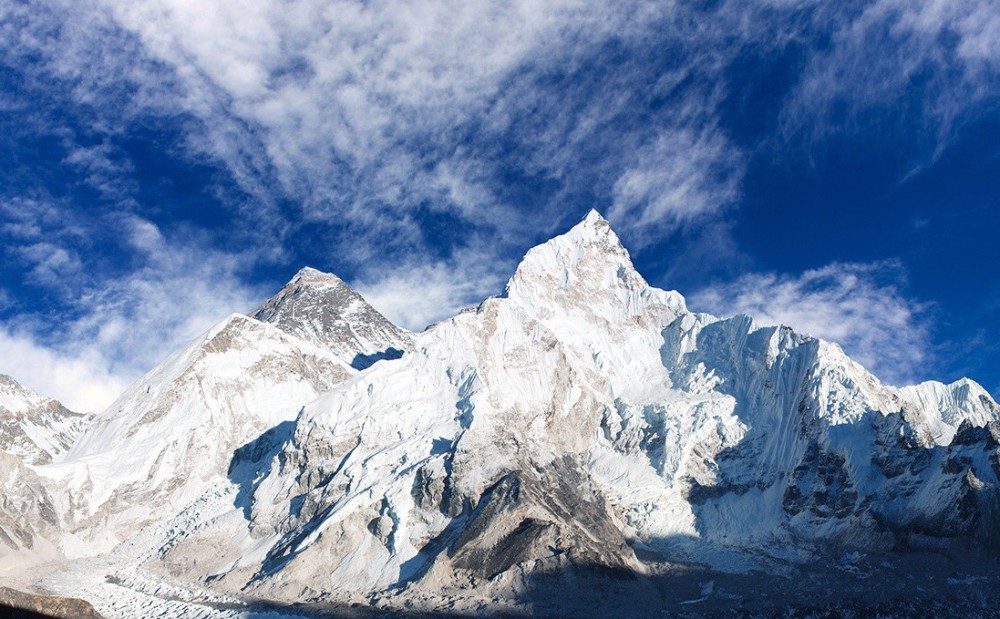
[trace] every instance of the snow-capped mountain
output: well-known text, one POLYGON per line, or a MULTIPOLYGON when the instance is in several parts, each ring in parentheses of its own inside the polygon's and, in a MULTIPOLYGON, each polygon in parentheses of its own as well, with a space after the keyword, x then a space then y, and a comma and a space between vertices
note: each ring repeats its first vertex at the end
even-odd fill
POLYGON ((73 412, 54 399, 42 397, 5 375, 0 375, 0 452, 16 455, 28 464, 43 464, 52 462, 62 457, 81 433, 92 415, 73 412))
POLYGON ((35 541, 39 531, 46 531, 51 536, 59 535, 59 523, 53 501, 48 492, 48 485, 29 467, 61 461, 93 416, 72 412, 54 399, 42 397, 8 376, 0 375, 0 557, 9 553, 26 550, 41 558, 49 557, 54 550, 44 545, 36 546, 35 541))
MULTIPOLYGON (((576 564, 643 571, 634 549, 710 559, 713 547, 758 552, 780 559, 805 560, 820 547, 883 548, 918 543, 921 536, 985 540, 997 483, 995 439, 977 407, 915 397, 928 386, 902 391, 883 385, 834 345, 779 327, 756 328, 747 316, 722 320, 688 311, 680 294, 653 289, 637 274, 609 224, 594 213, 572 231, 528 252, 503 294, 413 337, 413 352, 396 361, 376 365, 306 405, 288 439, 243 463, 259 472, 250 483, 247 548, 221 556, 209 568, 216 587, 290 601, 307 591, 358 601, 374 596, 456 596, 475 582, 474 593, 492 597, 517 588, 525 573, 576 564), (940 446, 941 428, 964 424, 954 445, 940 446)), ((207 528, 185 542, 201 546, 217 534, 207 528)), ((193 556, 181 543, 177 553, 193 556)))
POLYGON ((661 574, 670 561, 692 561, 723 572, 799 565, 823 556, 932 548, 1000 552, 1000 407, 974 381, 896 388, 884 385, 835 345, 781 327, 759 327, 746 315, 723 319, 688 311, 682 295, 653 288, 639 275, 609 224, 593 211, 572 230, 529 251, 501 294, 415 335, 395 327, 338 278, 306 268, 250 316, 234 315, 142 378, 92 423, 62 462, 21 464, 11 475, 42 498, 32 501, 50 524, 34 536, 67 557, 101 555, 116 579, 134 588, 150 579, 238 600, 357 602, 399 608, 494 610, 526 599, 542 574, 661 574))
MULTIPOLYGON (((321 301, 346 298, 341 316, 347 319, 352 311, 374 323, 380 316, 353 291, 338 294, 337 279, 312 270, 302 270, 284 290, 257 311, 274 325, 235 313, 165 361, 126 390, 118 400, 88 423, 86 431, 78 433, 63 461, 46 468, 21 472, 11 484, 29 487, 22 478, 42 476, 48 482, 38 485, 58 516, 56 532, 68 554, 75 555, 110 549, 141 527, 165 521, 226 481, 234 451, 272 427, 294 418, 302 405, 357 372, 350 364, 360 356, 404 345, 406 333, 396 328, 375 329, 357 328, 364 337, 327 343, 324 328, 334 332, 342 328, 321 301), (309 323, 305 305, 319 302, 316 323, 309 323)), ((23 464, 40 464, 39 458, 23 459, 23 464)), ((37 408, 43 402, 37 397, 29 401, 37 408)), ((11 432, 2 435, 6 441, 15 434, 11 432)))
POLYGON ((383 358, 397 358, 412 345, 408 333, 395 326, 370 305, 355 291, 336 276, 306 267, 299 271, 283 289, 251 314, 255 319, 272 324, 284 331, 320 347, 328 349, 357 369, 362 369, 383 358))
POLYGON ((398 357, 409 344, 406 332, 393 326, 337 277, 304 268, 275 296, 253 313, 256 318, 234 314, 141 379, 96 419, 95 423, 75 444, 64 469, 71 470, 76 522, 86 523, 128 513, 133 504, 159 505, 166 500, 167 508, 147 511, 140 522, 146 524, 176 513, 213 484, 226 479, 234 451, 266 431, 294 418, 303 404, 357 373, 358 360, 387 353, 398 357))
POLYGON ((109 531, 106 521, 126 516, 125 527, 144 525, 176 513, 217 480, 225 478, 232 452, 274 425, 293 418, 303 404, 348 377, 354 370, 328 351, 292 337, 267 324, 235 314, 131 386, 115 403, 101 414, 75 444, 58 471, 68 475, 73 503, 67 512, 76 528, 89 535, 90 523, 103 522, 100 533, 104 537, 109 531), (141 513, 133 513, 133 505, 147 506, 141 513))

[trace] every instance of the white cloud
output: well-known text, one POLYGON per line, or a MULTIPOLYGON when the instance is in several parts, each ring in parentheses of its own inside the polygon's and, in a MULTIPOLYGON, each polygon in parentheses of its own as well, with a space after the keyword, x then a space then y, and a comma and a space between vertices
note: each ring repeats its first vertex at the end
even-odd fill
POLYGON ((91 412, 100 410, 112 402, 128 383, 128 378, 113 373, 108 370, 108 360, 94 349, 68 353, 50 348, 36 341, 30 334, 14 332, 0 328, 0 373, 8 374, 43 396, 55 398, 71 409, 83 412, 91 412))
POLYGON ((239 270, 246 257, 209 250, 195 243, 167 242, 151 222, 134 218, 124 223, 132 229, 131 239, 146 253, 142 265, 118 279, 103 282, 87 291, 78 301, 86 312, 67 329, 69 341, 90 342, 97 346, 112 366, 134 376, 152 367, 171 351, 234 311, 247 312, 263 299, 263 294, 240 283, 239 270))
POLYGON ((902 274, 898 263, 884 262, 871 264, 833 264, 794 276, 760 273, 747 274, 730 283, 709 287, 689 297, 689 306, 693 309, 725 316, 741 313, 749 315, 762 325, 784 324, 798 331, 838 343, 853 358, 884 380, 897 385, 925 378, 931 347, 925 306, 904 296, 898 288, 902 274))
MULTIPOLYGON (((795 131, 801 130, 813 136, 842 132, 846 129, 867 130, 860 120, 867 111, 893 109, 896 116, 910 114, 923 125, 931 158, 936 157, 949 143, 963 123, 974 117, 984 103, 998 100, 997 82, 1000 77, 1000 4, 990 0, 912 2, 908 0, 878 0, 868 4, 858 15, 834 27, 828 49, 810 57, 799 85, 785 109, 785 123, 795 131)), ((914 158, 923 158, 927 154, 918 152, 914 158)))
POLYGON ((514 265, 506 259, 494 264, 487 253, 466 252, 453 260, 401 265, 388 272, 354 282, 356 288, 371 304, 391 321, 410 330, 419 331, 431 324, 454 315, 464 308, 477 304, 489 296, 500 294, 507 278, 513 273, 514 265), (500 274, 509 269, 506 275, 500 274))
MULTIPOLYGON (((622 118, 635 114, 650 92, 630 93, 636 84, 651 80, 656 95, 669 96, 692 76, 705 83, 717 82, 723 53, 713 48, 730 32, 729 23, 695 27, 688 9, 668 4, 522 0, 508 3, 457 3, 453 1, 364 3, 340 1, 310 3, 256 2, 251 8, 221 1, 146 0, 81 7, 63 0, 48 0, 49 12, 69 44, 44 44, 45 20, 36 28, 32 44, 53 57, 49 64, 59 75, 79 80, 78 97, 87 99, 107 84, 106 73, 121 71, 129 103, 121 110, 129 115, 151 112, 191 114, 202 123, 190 126, 189 147, 222 160, 256 201, 245 206, 279 236, 309 220, 354 224, 343 259, 365 258, 364 244, 389 243, 412 259, 426 251, 424 240, 407 230, 406 220, 421 209, 449 213, 472 225, 499 228, 520 207, 497 194, 495 153, 481 153, 483 145, 498 142, 513 130, 524 151, 522 163, 531 174, 560 183, 615 183, 620 206, 665 229, 692 218, 682 213, 707 212, 738 183, 738 173, 710 184, 733 159, 722 132, 701 121, 711 116, 718 97, 700 86, 668 107, 689 110, 663 114, 651 131, 660 138, 651 142, 644 127, 632 126, 621 136, 622 118), (606 78, 613 82, 575 93, 569 106, 558 88, 538 87, 547 74, 601 61, 602 46, 610 42, 643 49, 655 36, 671 40, 691 52, 686 68, 633 75, 650 67, 620 67, 606 78), (581 145, 593 152, 596 141, 614 140, 593 171, 580 168, 581 145), (133 35, 117 48, 96 37, 87 44, 87 28, 112 33, 112 23, 133 35), (289 221, 273 203, 289 197, 302 207, 289 221), (643 159, 614 160, 641 147, 665 165, 643 159), (682 163, 699 180, 683 183, 669 165, 682 163), (464 131, 478 126, 482 143, 463 147, 464 131), (693 163, 676 155, 684 144, 697 149, 693 163), (659 188, 674 192, 674 201, 650 196, 659 188), (533 108, 545 116, 537 119, 518 118, 533 108)), ((89 165, 118 163, 99 147, 73 157, 89 165)), ((550 212, 538 222, 563 218, 564 212, 550 212)), ((114 187, 95 173, 93 183, 114 187)))
MULTIPOLYGON (((26 312, 14 316, 0 330, 0 370, 31 386, 41 394, 62 400, 67 406, 81 410, 98 410, 111 403, 119 390, 161 361, 171 351, 176 349, 234 311, 249 311, 267 295, 243 284, 238 272, 248 258, 207 249, 193 242, 168 241, 153 223, 135 216, 125 216, 118 223, 122 232, 140 252, 135 258, 139 266, 118 277, 105 277, 85 285, 56 279, 47 283, 72 305, 72 319, 55 322, 46 314, 26 312)), ((60 250, 45 250, 50 256, 58 256, 60 250)), ((36 269, 49 266, 44 260, 36 269)))
POLYGON ((66 221, 60 209, 50 201, 25 198, 17 198, 0 202, 0 229, 12 240, 0 249, 13 264, 18 263, 24 270, 24 279, 33 284, 57 289, 70 288, 80 284, 83 262, 77 249, 77 242, 84 233, 70 221, 66 221))
MULTIPOLYGON (((564 31, 605 26, 592 17, 604 13, 607 7, 570 2, 554 3, 521 2, 504 4, 439 2, 366 4, 351 2, 299 3, 259 2, 248 8, 221 1, 195 2, 148 0, 129 3, 107 3, 117 22, 137 35, 152 56, 174 68, 186 88, 181 103, 199 116, 217 117, 217 101, 226 101, 225 112, 264 131, 260 135, 267 158, 275 167, 285 192, 307 199, 307 214, 323 218, 353 208, 343 194, 344 183, 390 171, 386 180, 422 183, 419 158, 400 150, 400 140, 421 129, 433 131, 462 121, 470 109, 496 93, 501 77, 547 42, 565 40, 564 31)), ((231 136, 215 132, 207 146, 226 159, 231 158, 231 136)))
POLYGON ((641 241, 661 238, 673 228, 715 214, 736 201, 742 176, 742 154, 715 129, 710 127, 698 131, 682 130, 659 136, 635 153, 634 161, 615 182, 613 190, 614 202, 608 214, 609 219, 625 231, 634 231, 633 238, 641 241))
POLYGON ((19 247, 17 251, 22 257, 33 265, 26 279, 35 283, 58 286, 62 285, 79 274, 82 264, 79 257, 75 251, 68 250, 50 243, 41 242, 19 247))
POLYGON ((86 102, 114 87, 113 74, 134 88, 118 88, 129 101, 119 110, 128 116, 152 111, 191 114, 202 123, 191 127, 189 147, 221 159, 256 200, 244 205, 279 236, 302 222, 289 223, 272 202, 288 196, 300 204, 306 219, 354 223, 356 244, 340 258, 365 255, 356 247, 386 237, 413 256, 427 248, 406 229, 406 219, 421 208, 450 212, 474 225, 497 226, 497 213, 513 209, 483 179, 494 179, 496 161, 460 143, 470 129, 487 143, 520 126, 523 151, 517 164, 547 180, 597 183, 598 207, 619 214, 620 226, 648 229, 636 242, 723 210, 739 193, 743 156, 718 126, 719 103, 727 94, 727 69, 736 58, 830 32, 830 44, 808 52, 803 77, 785 113, 787 124, 819 130, 843 128, 829 118, 838 101, 849 100, 861 108, 897 98, 920 71, 929 67, 928 121, 944 127, 992 91, 998 63, 1000 12, 990 0, 964 2, 879 0, 858 11, 807 1, 753 5, 729 1, 709 10, 679 3, 583 2, 576 0, 461 3, 450 1, 360 3, 344 0, 299 3, 265 0, 246 6, 220 0, 142 0, 81 5, 64 0, 49 0, 36 7, 36 28, 22 27, 29 9, 8 8, 17 17, 7 35, 51 57, 49 65, 57 74, 77 81, 76 95, 86 102), (597 79, 586 73, 563 89, 543 87, 544 79, 598 62, 608 44, 642 55, 657 47, 678 63, 658 67, 622 65, 597 79), (653 101, 663 109, 652 116, 635 113, 653 101), (582 166, 580 152, 589 148, 589 161, 582 166), (59 45, 44 39, 57 30, 59 45), (627 128, 613 123, 627 117, 627 128))

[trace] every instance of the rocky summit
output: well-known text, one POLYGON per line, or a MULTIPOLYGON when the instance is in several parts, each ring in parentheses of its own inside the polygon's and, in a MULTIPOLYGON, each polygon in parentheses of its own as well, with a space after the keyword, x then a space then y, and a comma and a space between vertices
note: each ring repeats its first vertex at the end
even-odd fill
POLYGON ((89 600, 104 617, 336 615, 372 608, 415 614, 592 616, 881 614, 885 616, 990 614, 1000 599, 1000 406, 971 379, 898 388, 883 384, 837 346, 783 326, 760 326, 747 316, 721 318, 689 311, 681 294, 649 286, 607 222, 593 211, 573 229, 529 251, 501 294, 415 334, 394 326, 337 276, 305 268, 250 316, 234 314, 138 380, 108 409, 94 416, 77 415, 2 378, 0 391, 0 585, 89 600))

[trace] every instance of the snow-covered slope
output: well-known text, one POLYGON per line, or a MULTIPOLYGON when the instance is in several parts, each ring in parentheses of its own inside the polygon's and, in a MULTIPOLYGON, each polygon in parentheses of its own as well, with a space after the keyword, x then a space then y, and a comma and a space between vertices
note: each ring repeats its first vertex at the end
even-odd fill
POLYGON ((89 422, 91 415, 78 413, 68 410, 58 401, 40 396, 8 376, 0 375, 0 452, 12 454, 29 464, 43 464, 58 460, 66 453, 89 422))
POLYGON ((948 445, 961 425, 966 422, 978 427, 984 426, 1000 417, 1000 409, 983 387, 969 379, 961 379, 953 383, 946 385, 937 381, 929 381, 913 386, 904 387, 900 390, 903 397, 911 403, 912 408, 925 416, 922 420, 926 423, 935 443, 941 445, 948 445))
MULTIPOLYGON (((395 328, 338 278, 305 269, 250 317, 235 315, 140 380, 95 422, 62 463, 24 469, 51 516, 43 538, 65 553, 80 555, 117 548, 105 557, 134 583, 166 579, 223 593, 287 602, 315 599, 463 610, 503 606, 534 586, 538 575, 593 569, 644 574, 666 559, 692 559, 726 571, 775 562, 791 564, 841 550, 887 551, 893 548, 1000 548, 1000 407, 972 380, 895 389, 881 383, 834 344, 796 333, 788 327, 758 327, 746 315, 723 319, 688 311, 680 294, 652 288, 638 273, 609 224, 593 211, 571 231, 529 251, 501 295, 414 335, 395 328)), ((43 514, 21 513, 20 523, 43 514)))
MULTIPOLYGON (((62 461, 30 473, 41 476, 59 523, 59 534, 51 541, 70 557, 111 549, 142 527, 164 522, 229 484, 230 465, 237 450, 279 424, 293 419, 304 403, 358 372, 349 363, 383 335, 375 330, 367 340, 327 345, 319 337, 315 343, 292 334, 302 330, 277 328, 305 322, 289 322, 288 317, 307 315, 302 306, 328 295, 333 277, 308 270, 265 305, 276 310, 274 325, 234 313, 129 387, 116 402, 96 417, 62 461)), ((322 324, 349 325, 353 316, 325 313, 322 324)), ((355 293, 346 310, 367 317, 364 301, 355 293)), ((406 333, 396 329, 391 335, 404 340, 406 333)))
POLYGON ((133 515, 143 525, 176 512, 200 494, 209 482, 225 476, 233 451, 278 423, 293 418, 303 404, 349 376, 354 370, 328 352, 246 316, 234 314, 131 386, 111 407, 102 413, 75 445, 57 472, 70 476, 74 498, 71 516, 82 526, 130 511, 137 504, 145 508, 133 515))

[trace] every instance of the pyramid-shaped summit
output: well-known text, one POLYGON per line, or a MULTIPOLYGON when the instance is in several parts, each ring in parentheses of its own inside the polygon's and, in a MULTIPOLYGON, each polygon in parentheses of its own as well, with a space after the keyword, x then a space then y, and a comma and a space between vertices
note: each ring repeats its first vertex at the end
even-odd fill
POLYGON ((412 346, 410 334, 392 323, 367 302, 362 296, 336 275, 305 267, 300 270, 277 294, 252 312, 251 317, 269 323, 290 334, 332 351, 345 362, 356 367, 363 366, 378 358, 397 357, 412 346))
POLYGON ((664 291, 651 287, 635 268, 628 252, 608 221, 592 208, 583 219, 568 231, 529 250, 506 285, 505 296, 527 306, 558 304, 563 306, 575 305, 585 312, 589 305, 594 312, 603 313, 609 318, 622 312, 632 315, 639 313, 650 297, 655 297, 655 302, 668 306, 674 314, 686 311, 685 301, 678 292, 664 291))

